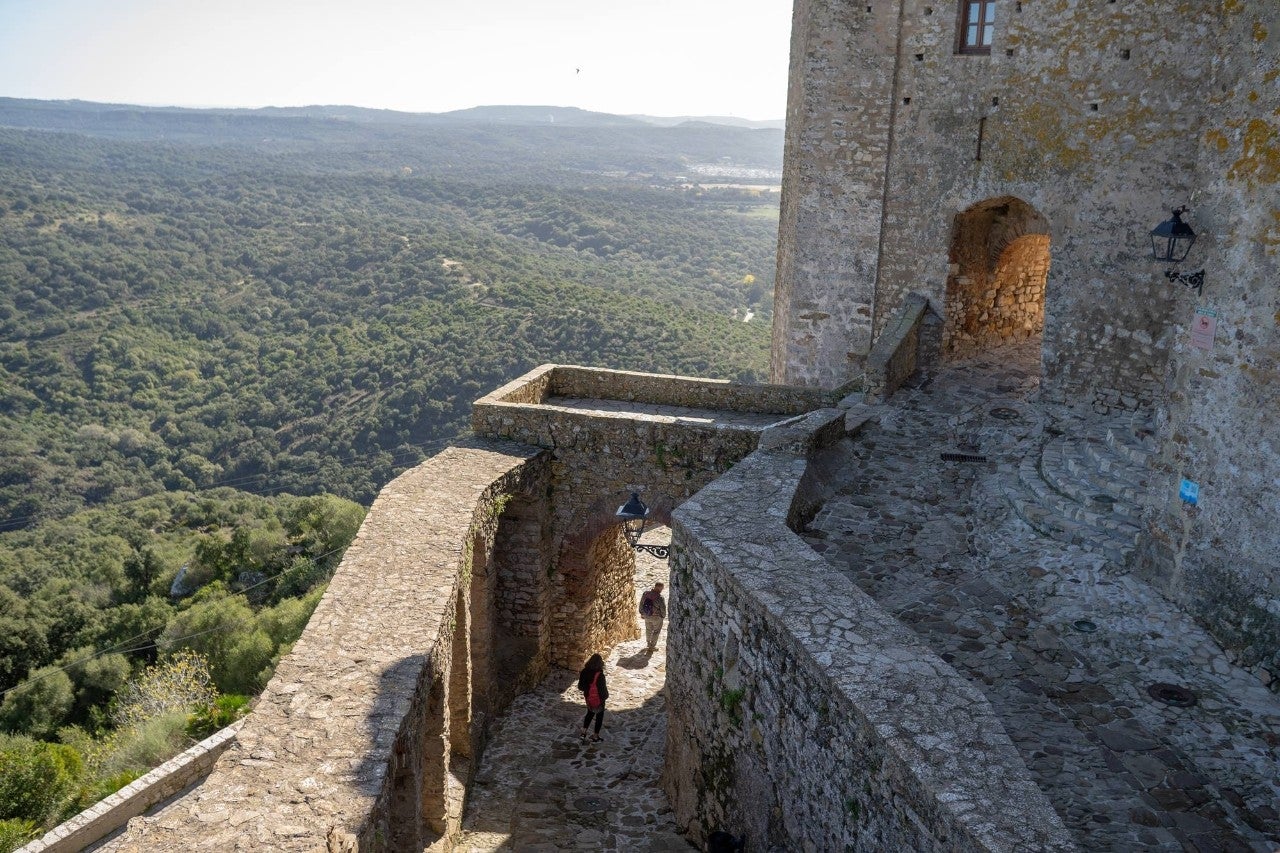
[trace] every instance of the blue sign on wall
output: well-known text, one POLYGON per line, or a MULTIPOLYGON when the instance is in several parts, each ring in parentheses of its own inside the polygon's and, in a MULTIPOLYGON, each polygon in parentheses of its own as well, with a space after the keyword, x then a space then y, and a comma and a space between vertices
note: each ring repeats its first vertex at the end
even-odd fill
POLYGON ((1179 496, 1182 501, 1190 505, 1194 506, 1198 505, 1199 486, 1198 483, 1185 479, 1180 482, 1179 496))

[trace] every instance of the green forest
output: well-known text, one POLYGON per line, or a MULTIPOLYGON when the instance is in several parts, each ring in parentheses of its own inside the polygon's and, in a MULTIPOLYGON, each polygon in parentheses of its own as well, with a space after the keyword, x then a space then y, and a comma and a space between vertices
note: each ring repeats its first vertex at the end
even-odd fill
POLYGON ((517 108, 432 118, 371 111, 221 111, 155 110, 0 100, 0 691, 0 851, 14 847, 242 713, 299 634, 379 487, 462 433, 474 398, 541 363, 555 362, 761 381, 767 367, 778 194, 749 186, 781 171, 781 133, 699 124, 661 129, 630 119, 567 111, 553 125, 517 108))

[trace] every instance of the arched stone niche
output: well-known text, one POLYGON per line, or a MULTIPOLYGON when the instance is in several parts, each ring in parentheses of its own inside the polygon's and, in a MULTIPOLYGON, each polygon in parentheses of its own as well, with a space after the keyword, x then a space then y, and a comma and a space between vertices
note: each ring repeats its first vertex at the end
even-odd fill
POLYGON ((950 266, 946 289, 942 352, 944 359, 962 358, 1003 345, 1041 337, 1044 326, 1045 289, 1050 265, 1050 240, 1047 220, 1035 208, 1014 196, 1004 196, 977 203, 955 217, 949 256, 950 266))

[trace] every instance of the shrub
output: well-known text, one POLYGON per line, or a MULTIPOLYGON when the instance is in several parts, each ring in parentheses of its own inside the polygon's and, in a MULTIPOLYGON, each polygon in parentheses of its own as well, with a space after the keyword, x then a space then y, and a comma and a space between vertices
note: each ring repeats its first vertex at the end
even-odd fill
POLYGON ((186 734, 192 739, 198 741, 208 737, 217 731, 229 725, 247 714, 249 709, 250 697, 236 694, 227 694, 218 697, 213 703, 198 710, 187 717, 186 734))
POLYGON ((74 701, 73 684, 68 675, 57 667, 44 667, 33 672, 29 678, 7 694, 0 706, 0 728, 14 732, 24 732, 38 738, 52 737, 70 713, 74 701))
POLYGON ((165 762, 185 749, 189 742, 185 733, 187 714, 186 709, 165 713, 142 722, 135 726, 117 733, 109 740, 108 751, 101 768, 100 779, 110 779, 131 771, 140 775, 165 762))
POLYGON ((0 819, 29 821, 39 825, 60 814, 63 807, 77 789, 83 770, 83 763, 77 750, 67 745, 42 742, 23 736, 0 736, 0 819))
POLYGON ((142 676, 129 682, 118 694, 113 716, 116 724, 122 730, 140 726, 158 717, 178 714, 184 719, 190 709, 212 703, 216 695, 206 658, 197 652, 187 649, 181 649, 165 660, 146 669, 142 676))
POLYGON ((6 819, 0 821, 0 853, 10 853, 20 847, 39 836, 41 828, 34 822, 21 819, 6 819))

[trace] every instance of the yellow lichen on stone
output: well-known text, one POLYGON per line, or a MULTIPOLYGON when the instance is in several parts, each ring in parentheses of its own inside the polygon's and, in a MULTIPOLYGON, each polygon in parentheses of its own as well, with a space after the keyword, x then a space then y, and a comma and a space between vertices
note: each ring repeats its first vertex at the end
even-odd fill
MULTIPOLYGON (((1275 254, 1280 251, 1280 211, 1271 211, 1272 221, 1271 226, 1264 231, 1260 237, 1260 241, 1263 245, 1267 254, 1275 254)), ((1280 314, 1277 314, 1278 325, 1280 323, 1280 314)))
POLYGON ((1255 118, 1249 121, 1244 132, 1242 156, 1236 160, 1228 172, 1228 179, 1246 181, 1252 188, 1258 184, 1273 184, 1280 180, 1280 138, 1275 127, 1262 119, 1255 118))
POLYGON ((1255 22, 1253 29, 1253 37, 1256 42, 1261 42, 1266 40, 1268 33, 1267 29, 1259 22, 1255 22))
POLYGON ((1222 131, 1216 130, 1210 130, 1206 132, 1206 142, 1220 153, 1224 152, 1228 149, 1230 144, 1227 136, 1222 131))

